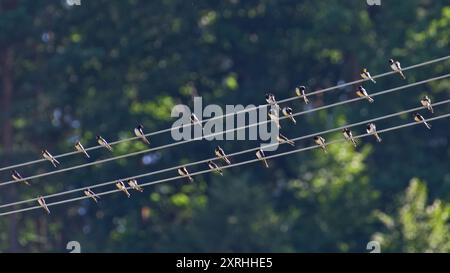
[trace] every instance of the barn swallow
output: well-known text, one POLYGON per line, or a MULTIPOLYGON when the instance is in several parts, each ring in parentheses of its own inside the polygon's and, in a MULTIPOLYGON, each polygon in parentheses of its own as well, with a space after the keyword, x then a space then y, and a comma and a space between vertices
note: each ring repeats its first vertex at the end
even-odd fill
POLYGON ((133 189, 140 192, 143 192, 143 188, 139 185, 136 179, 131 179, 128 181, 128 185, 133 189))
POLYGON ((11 174, 12 178, 16 181, 22 182, 23 183, 27 185, 29 185, 31 184, 27 181, 22 179, 24 178, 15 170, 13 170, 11 174))
POLYGON ((78 152, 84 153, 84 155, 88 158, 90 158, 89 154, 87 152, 79 140, 77 143, 76 141, 75 148, 78 152))
POLYGON ((197 124, 201 126, 202 126, 202 124, 194 113, 192 113, 190 117, 191 122, 193 125, 197 124))
POLYGON ((278 108, 279 108, 279 106, 276 101, 275 97, 272 93, 269 93, 265 94, 265 96, 266 102, 272 106, 274 106, 278 108))
POLYGON ((46 210, 47 213, 50 214, 50 211, 47 205, 43 196, 39 196, 37 200, 40 206, 45 210, 46 210))
POLYGON ((143 125, 139 124, 134 130, 134 132, 136 136, 137 137, 141 139, 141 140, 147 144, 150 144, 149 140, 146 137, 143 131, 143 125))
POLYGON ((360 74, 363 79, 370 79, 373 83, 377 83, 376 82, 371 76, 369 72, 365 67, 364 70, 363 68, 360 74))
POLYGON ((419 123, 423 122, 425 126, 429 129, 431 129, 431 125, 427 123, 427 122, 423 116, 418 113, 415 113, 414 116, 414 120, 419 123))
POLYGON ((96 137, 98 144, 104 147, 110 151, 112 151, 112 148, 105 139, 98 135, 96 137))
POLYGON ((222 170, 217 164, 210 160, 209 162, 208 160, 208 166, 209 168, 222 176, 223 176, 223 172, 222 170))
POLYGON ((421 100, 420 103, 421 101, 422 106, 429 110, 431 113, 435 113, 434 112, 433 108, 431 104, 431 100, 428 96, 424 96, 421 100))
POLYGON ((394 71, 399 73, 403 79, 406 79, 405 74, 404 76, 400 63, 401 62, 395 61, 392 59, 390 59, 389 62, 390 68, 394 71))
POLYGON ((187 177, 188 178, 190 182, 194 182, 194 180, 189 174, 188 169, 187 171, 186 167, 182 167, 178 169, 179 176, 180 175, 184 177, 187 177))
POLYGON ((327 153, 327 151, 325 143, 325 139, 323 137, 319 136, 314 136, 314 142, 322 148, 325 153, 327 153))
POLYGON ((367 125, 366 130, 367 134, 369 134, 374 135, 378 142, 381 142, 382 140, 378 134, 376 129, 376 125, 374 123, 370 123, 368 124, 367 125))
POLYGON ((56 169, 57 165, 57 164, 59 165, 60 164, 59 161, 56 160, 48 151, 44 149, 43 151, 42 149, 42 156, 47 160, 51 162, 56 169))
POLYGON ((285 114, 283 115, 289 118, 295 125, 296 123, 296 121, 294 117, 293 116, 293 110, 289 107, 285 107, 282 109, 282 113, 285 114))
POLYGON ((119 180, 115 185, 116 185, 117 189, 118 189, 126 194, 128 198, 130 198, 130 194, 127 189, 123 182, 119 180))
POLYGON ((277 127, 278 128, 280 129, 281 127, 279 121, 279 117, 277 111, 273 109, 269 109, 268 115, 271 120, 274 121, 277 127))
POLYGON ((97 200, 101 198, 96 194, 89 188, 85 190, 84 189, 84 194, 89 197, 93 199, 96 203, 99 201, 97 200))
POLYGON ((344 128, 342 131, 343 134, 345 139, 352 142, 355 148, 357 145, 355 139, 353 137, 352 133, 349 128, 344 128))
POLYGON ((296 146, 295 145, 294 141, 293 141, 289 139, 285 136, 280 133, 277 137, 278 142, 281 144, 287 143, 288 144, 292 146, 296 146))
POLYGON ((309 101, 305 93, 306 91, 306 87, 304 86, 298 86, 300 87, 296 87, 295 91, 297 96, 302 97, 303 97, 305 105, 306 104, 310 103, 309 102, 309 101))
POLYGON ((229 166, 231 163, 227 156, 226 155, 223 150, 220 146, 217 146, 214 151, 217 158, 218 157, 220 159, 224 160, 229 166))
POLYGON ((366 89, 361 86, 359 86, 356 92, 356 94, 360 97, 365 98, 371 103, 375 102, 374 101, 368 94, 366 90, 366 89))
POLYGON ((264 154, 263 150, 259 149, 256 153, 256 157, 260 160, 262 161, 266 168, 269 168, 269 166, 265 158, 265 154, 264 154))

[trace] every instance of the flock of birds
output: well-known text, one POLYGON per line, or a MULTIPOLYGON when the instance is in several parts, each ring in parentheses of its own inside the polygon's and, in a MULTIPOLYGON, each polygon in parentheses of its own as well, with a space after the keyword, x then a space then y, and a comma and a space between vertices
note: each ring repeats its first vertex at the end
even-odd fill
MULTIPOLYGON (((278 128, 281 128, 279 121, 279 110, 281 109, 282 114, 295 124, 296 122, 292 108, 288 107, 280 108, 273 94, 267 93, 265 96, 266 101, 271 107, 268 113, 269 118, 273 121, 278 128)), ((130 195, 128 189, 132 189, 137 191, 142 192, 143 188, 139 185, 136 179, 127 180, 128 188, 123 181, 119 180, 115 185, 119 191, 122 191, 129 199, 130 195)), ((222 148, 218 145, 214 151, 215 156, 226 164, 231 166, 231 161, 222 148)), ((390 68, 404 79, 406 79, 399 62, 390 58, 389 63, 390 68)), ((376 125, 373 122, 366 125, 366 133, 374 136, 379 143, 382 140, 377 131, 376 125)), ((360 85, 356 91, 356 96, 367 99, 371 103, 375 102, 364 87, 360 85)), ((145 143, 150 144, 143 130, 143 125, 139 124, 134 130, 134 134, 145 143)), ((296 95, 304 100, 305 105, 309 103, 306 93, 306 86, 297 86, 295 90, 296 95)), ((42 157, 50 162, 55 168, 61 163, 45 149, 42 152, 42 157)), ((313 137, 314 142, 327 154, 326 141, 322 136, 318 135, 313 137)), ((345 139, 350 142, 356 147, 357 144, 349 128, 345 128, 341 130, 345 139)), ((421 105, 432 113, 434 112, 432 106, 431 100, 428 96, 424 96, 420 101, 421 105)), ((102 137, 97 134, 96 139, 98 144, 112 152, 114 148, 102 137)), ((218 164, 211 160, 208 163, 208 168, 218 174, 223 175, 223 170, 218 164)), ((259 149, 256 153, 256 158, 260 160, 266 168, 270 168, 263 150, 259 149)), ((190 182, 194 181, 186 167, 182 167, 177 170, 179 175, 185 178, 190 182)), ((13 170, 11 175, 14 180, 29 185, 31 184, 23 178, 18 171, 13 170)), ((424 123, 427 128, 431 130, 431 125, 427 123, 424 117, 418 113, 413 114, 414 120, 419 123, 424 123)), ((277 138, 280 144, 288 144, 295 147, 294 142, 280 133, 277 138)), ((74 147, 76 151, 83 154, 87 158, 91 158, 79 140, 74 147)), ((83 193, 96 202, 101 198, 88 187, 83 193)), ((367 69, 363 68, 360 74, 361 78, 376 83, 367 69)), ((38 204, 50 215, 50 211, 43 196, 39 196, 37 200, 38 204)), ((193 112, 190 118, 192 125, 197 125, 202 126, 202 123, 193 112)))

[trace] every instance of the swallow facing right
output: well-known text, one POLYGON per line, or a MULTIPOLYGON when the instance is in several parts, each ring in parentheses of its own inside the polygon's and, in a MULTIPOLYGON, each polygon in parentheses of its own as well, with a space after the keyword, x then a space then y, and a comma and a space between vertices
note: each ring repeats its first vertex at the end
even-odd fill
POLYGON ((344 128, 342 131, 343 134, 345 139, 352 142, 355 148, 357 145, 355 139, 353 137, 352 133, 349 128, 344 128))
POLYGON ((377 83, 376 82, 371 76, 369 72, 366 68, 363 68, 360 74, 360 76, 364 79, 370 79, 373 83, 377 83))
POLYGON ((226 155, 223 150, 220 146, 217 146, 214 151, 217 158, 224 160, 229 166, 231 163, 227 156, 226 155))
POLYGON ((60 164, 59 161, 56 160, 48 151, 44 149, 43 151, 42 149, 42 156, 47 160, 51 162, 56 169, 57 165, 57 164, 59 165, 60 164))
POLYGON ((144 143, 149 144, 150 144, 149 140, 146 137, 143 131, 143 125, 139 124, 134 130, 134 132, 136 136, 137 137, 141 139, 144 143))
POLYGON ((76 141, 75 148, 78 152, 84 153, 84 155, 88 158, 90 158, 89 154, 87 152, 79 140, 77 143, 76 141))
POLYGON ((265 155, 263 151, 264 150, 259 149, 256 153, 256 157, 260 160, 262 161, 266 168, 269 168, 269 166, 266 160, 265 155))
POLYGON ((277 137, 277 141, 281 144, 287 143, 288 144, 292 146, 296 146, 295 145, 294 141, 293 141, 289 139, 285 136, 280 133, 277 137))
POLYGON ((126 194, 128 198, 130 198, 130 194, 127 189, 123 182, 119 180, 115 185, 116 185, 117 189, 118 189, 126 194))
POLYGON ((431 129, 431 125, 427 123, 427 122, 423 116, 418 113, 415 113, 414 116, 414 120, 419 123, 424 123, 425 126, 429 129, 431 129))
POLYGON ((296 123, 296 121, 294 117, 293 116, 293 112, 292 108, 288 107, 284 107, 282 110, 283 115, 289 118, 295 125, 296 123))
POLYGON ((362 98, 366 98, 370 103, 373 103, 374 101, 368 94, 366 90, 367 89, 365 89, 361 86, 359 86, 356 92, 357 95, 362 98))
POLYGON ((278 128, 280 129, 281 127, 279 121, 279 117, 277 111, 271 108, 272 109, 269 109, 268 115, 271 120, 274 121, 277 127, 278 128))
POLYGON ((369 123, 368 125, 367 123, 366 132, 369 134, 374 135, 378 142, 381 142, 382 140, 380 136, 379 136, 377 132, 376 125, 373 123, 369 123))
POLYGON ((309 102, 309 101, 305 93, 306 89, 306 87, 304 86, 298 86, 300 87, 296 87, 295 91, 297 96, 299 97, 303 97, 305 105, 306 104, 310 103, 309 102))
POLYGON ((140 192, 143 192, 143 188, 139 185, 136 179, 131 179, 128 181, 128 185, 133 189, 140 192))
POLYGON ((39 196, 37 200, 40 206, 49 214, 50 214, 50 211, 47 205, 46 204, 45 200, 43 196, 39 196))
POLYGON ((13 170, 11 174, 12 178, 16 181, 22 182, 23 183, 27 185, 29 185, 31 184, 27 181, 22 179, 24 178, 15 170, 13 170))
POLYGON ((184 177, 189 178, 187 179, 191 182, 194 182, 194 180, 190 175, 186 167, 182 167, 178 169, 178 174, 184 177))
POLYGON ((314 136, 314 142, 321 147, 324 152, 327 153, 327 151, 325 143, 325 139, 323 137, 319 136, 314 136))
POLYGON ((101 198, 96 194, 89 188, 88 187, 85 191, 84 189, 84 194, 89 197, 93 199, 96 203, 99 201, 97 200, 101 198))
POLYGON ((222 176, 223 176, 223 172, 222 170, 217 164, 210 160, 209 162, 208 160, 208 166, 209 168, 222 176))
POLYGON ((99 135, 96 136, 96 137, 98 144, 112 152, 112 148, 106 140, 99 135))
POLYGON ((428 96, 424 96, 421 100, 420 103, 421 101, 422 106, 429 110, 431 113, 435 113, 434 112, 433 108, 431 104, 431 100, 428 96))
POLYGON ((202 124, 195 114, 193 112, 190 117, 191 122, 193 125, 197 124, 201 126, 202 126, 202 124))
POLYGON ((394 71, 400 74, 403 79, 406 79, 405 74, 404 76, 400 63, 401 62, 395 61, 392 59, 390 59, 389 62, 390 68, 394 71))

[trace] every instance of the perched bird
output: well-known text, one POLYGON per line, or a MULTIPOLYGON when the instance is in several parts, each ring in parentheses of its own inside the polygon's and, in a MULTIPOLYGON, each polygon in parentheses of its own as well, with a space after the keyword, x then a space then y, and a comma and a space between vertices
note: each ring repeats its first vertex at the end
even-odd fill
POLYGON ((427 123, 427 122, 423 116, 418 113, 415 113, 414 116, 414 120, 419 123, 423 122, 425 126, 429 129, 431 129, 431 125, 427 123))
POLYGON ((371 76, 369 72, 365 67, 364 70, 363 68, 360 74, 363 79, 370 79, 373 83, 377 83, 376 82, 371 76))
POLYGON ((294 117, 293 116, 293 112, 292 108, 288 107, 284 107, 282 110, 283 115, 289 118, 295 125, 296 123, 296 121, 294 117))
POLYGON ((218 145, 215 149, 215 154, 217 158, 218 156, 218 158, 223 160, 229 165, 231 164, 230 160, 228 158, 221 147, 219 146, 218 145))
POLYGON ((306 87, 304 86, 298 86, 300 87, 296 87, 295 91, 297 96, 302 97, 303 97, 305 104, 308 104, 309 102, 309 101, 305 93, 306 89, 306 87))
POLYGON ((319 136, 314 136, 314 142, 322 148, 325 153, 327 153, 327 151, 325 143, 325 139, 323 137, 319 136))
POLYGON ((279 108, 279 106, 276 101, 275 96, 271 93, 266 93, 265 96, 266 102, 272 106, 274 106, 278 108, 279 108))
POLYGON ((22 182, 23 183, 27 185, 29 185, 31 184, 27 181, 22 179, 24 178, 15 170, 13 170, 11 174, 12 178, 16 181, 22 182))
POLYGON ((49 214, 50 214, 50 211, 47 205, 46 204, 45 200, 43 196, 39 196, 37 202, 38 200, 39 205, 49 214))
POLYGON ((119 189, 119 190, 124 192, 127 196, 129 198, 130 198, 130 194, 127 189, 123 182, 119 180, 115 185, 116 185, 117 189, 119 189))
POLYGON ((51 162, 56 169, 57 165, 57 164, 59 165, 60 164, 59 161, 56 160, 48 151, 44 149, 43 151, 42 149, 42 156, 47 160, 51 162))
POLYGON ((420 103, 421 101, 422 106, 429 110, 431 113, 435 113, 434 112, 433 108, 431 104, 431 100, 428 96, 424 96, 421 100, 420 103))
POLYGON ((105 139, 98 135, 96 137, 98 144, 104 147, 110 151, 112 151, 112 148, 105 139))
POLYGON ((361 86, 359 86, 356 92, 357 95, 362 98, 366 98, 370 103, 373 103, 374 101, 368 94, 366 90, 366 89, 361 86))
POLYGON ((197 124, 201 126, 202 126, 202 124, 194 113, 192 113, 190 117, 191 122, 193 125, 197 124))
POLYGON ((367 123, 366 132, 369 134, 374 135, 378 142, 381 142, 382 140, 378 134, 376 129, 376 125, 373 123, 369 123, 368 125, 367 123))
POLYGON ((293 141, 289 139, 285 136, 280 133, 277 137, 277 141, 281 144, 287 143, 288 144, 292 146, 296 146, 295 145, 294 141, 293 141))
POLYGON ((141 140, 147 144, 150 144, 149 140, 146 137, 143 131, 143 125, 139 124, 134 130, 134 132, 136 136, 137 137, 141 139, 141 140))
POLYGON ((140 192, 143 192, 143 188, 139 185, 136 179, 131 179, 128 181, 128 185, 133 189, 140 192))
POLYGON ((96 203, 99 201, 97 200, 101 198, 96 194, 89 188, 85 190, 84 189, 84 194, 89 197, 93 199, 96 203))
POLYGON ((344 128, 342 131, 343 134, 345 139, 352 142, 355 148, 357 145, 355 139, 353 137, 352 133, 349 128, 344 128))
POLYGON ((194 182, 194 180, 189 174, 188 169, 187 171, 186 167, 182 167, 178 169, 179 176, 180 175, 184 177, 187 177, 188 178, 190 182, 194 182))
POLYGON ((401 62, 395 61, 392 59, 390 59, 389 62, 390 68, 394 71, 399 73, 403 79, 406 79, 405 74, 404 76, 400 63, 401 62))
POLYGON ((223 176, 223 172, 222 170, 217 164, 210 160, 209 162, 208 160, 208 166, 209 168, 222 176, 223 176))
POLYGON ((87 152, 79 140, 77 143, 76 141, 75 148, 78 152, 84 153, 84 155, 88 158, 90 158, 89 154, 87 152))
POLYGON ((262 161, 266 168, 269 168, 269 166, 265 158, 265 154, 264 154, 263 150, 259 149, 256 153, 256 157, 260 160, 262 161))
POLYGON ((278 128, 280 129, 281 127, 279 121, 279 117, 277 111, 273 109, 269 109, 268 115, 271 120, 274 121, 277 127, 278 128))

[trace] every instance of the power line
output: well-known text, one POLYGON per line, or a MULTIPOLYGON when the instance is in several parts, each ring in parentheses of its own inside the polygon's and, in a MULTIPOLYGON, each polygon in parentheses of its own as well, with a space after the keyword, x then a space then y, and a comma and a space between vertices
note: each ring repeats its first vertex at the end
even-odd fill
MULTIPOLYGON (((368 79, 361 79, 358 80, 342 84, 327 88, 314 91, 309 93, 305 95, 306 97, 318 94, 323 93, 355 84, 361 83, 370 80, 368 79)), ((227 114, 214 117, 200 121, 202 123, 213 120, 224 118, 238 114, 258 109, 258 108, 265 107, 269 106, 271 104, 264 104, 260 105, 254 109, 246 109, 227 114)), ((448 55, 443 57, 427 61, 417 64, 403 68, 402 70, 405 71, 413 69, 449 59, 450 55, 448 55)), ((39 159, 30 161, 0 168, 0 171, 8 170, 42 162, 47 161, 44 159, 39 159)), ((169 128, 146 134, 144 135, 147 137, 156 135, 190 126, 190 124, 185 124, 180 126, 169 128)), ((140 139, 137 137, 133 137, 120 140, 118 140, 110 143, 111 146, 121 143, 125 142, 140 139)), ((80 153, 77 151, 73 151, 53 156, 56 158, 60 158, 80 153)), ((394 71, 390 71, 384 73, 373 76, 372 78, 375 79, 387 76, 393 74, 398 73, 394 71)), ((278 103, 282 103, 298 99, 304 96, 295 96, 278 101, 278 103)), ((89 147, 84 150, 89 151, 101 148, 103 147, 100 145, 89 147)))
MULTIPOLYGON (((211 137, 228 133, 272 122, 271 119, 227 130, 207 135, 178 142, 168 144, 135 152, 130 153, 93 162, 77 165, 70 167, 23 178, 19 180, 11 180, 0 183, 0 186, 3 186, 21 181, 34 179, 68 171, 82 168, 103 163, 133 156, 163 149, 176 146, 194 141, 201 140, 204 138, 211 137)), ((401 86, 389 89, 371 94, 370 96, 374 97, 401 90, 411 87, 450 77, 450 74, 446 74, 440 76, 401 86)), ((365 99, 363 96, 327 105, 312 109, 307 110, 293 114, 292 116, 297 116, 345 104, 365 99)), ((279 118, 280 121, 289 117, 284 116, 279 118)))
MULTIPOLYGON (((320 147, 317 145, 307 147, 298 149, 269 156, 264 157, 266 160, 283 156, 313 149, 320 147)), ((139 185, 142 187, 163 183, 182 178, 179 175, 174 177, 148 182, 139 185)), ((91 198, 87 196, 82 196, 74 198, 67 199, 47 204, 48 207, 61 204, 72 202, 89 198, 91 198)), ((388 128, 387 129, 377 130, 378 133, 382 133, 420 124, 416 122, 412 122, 405 124, 388 128)), ((34 207, 29 207, 10 211, 2 213, 0 213, 0 216, 4 216, 21 212, 23 212, 41 208, 40 206, 32 206, 34 207)), ((226 169, 239 166, 248 164, 260 161, 259 159, 253 159, 251 160, 245 161, 229 165, 223 166, 222 165, 221 169, 226 169)), ((98 196, 108 195, 119 191, 121 190, 116 189, 95 194, 98 196)), ((208 173, 215 170, 208 169, 206 170, 200 171, 189 174, 192 176, 208 173)), ((427 119, 427 121, 431 121, 449 117, 450 113, 443 115, 427 119)), ((345 139, 340 139, 331 141, 326 144, 327 145, 338 143, 346 141, 345 139)), ((356 139, 357 139, 369 136, 372 134, 362 134, 354 137, 356 139)), ((128 186, 127 189, 131 189, 128 186)))

